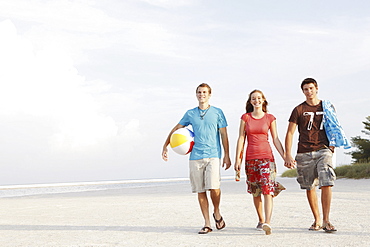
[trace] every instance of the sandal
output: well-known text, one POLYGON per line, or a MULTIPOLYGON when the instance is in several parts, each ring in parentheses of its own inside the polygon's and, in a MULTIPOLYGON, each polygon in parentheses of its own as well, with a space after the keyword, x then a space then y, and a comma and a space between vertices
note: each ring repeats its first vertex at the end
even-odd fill
POLYGON ((265 232, 266 235, 270 235, 272 231, 272 229, 270 225, 266 223, 265 222, 262 226, 262 228, 265 232))
POLYGON ((256 227, 257 232, 258 231, 262 231, 263 230, 262 227, 263 223, 259 222, 258 223, 256 227))
POLYGON ((213 215, 214 219, 216 223, 216 228, 219 230, 223 229, 226 225, 224 219, 223 221, 223 217, 221 217, 218 221, 216 218, 214 214, 213 215))
POLYGON ((210 227, 204 227, 197 233, 200 234, 206 234, 213 231, 212 230, 210 227))
POLYGON ((335 229, 335 227, 329 222, 327 222, 323 228, 323 230, 327 233, 332 233, 337 231, 337 229, 335 229))
POLYGON ((311 227, 307 230, 313 231, 317 231, 322 229, 322 226, 318 224, 315 222, 310 226, 311 227))

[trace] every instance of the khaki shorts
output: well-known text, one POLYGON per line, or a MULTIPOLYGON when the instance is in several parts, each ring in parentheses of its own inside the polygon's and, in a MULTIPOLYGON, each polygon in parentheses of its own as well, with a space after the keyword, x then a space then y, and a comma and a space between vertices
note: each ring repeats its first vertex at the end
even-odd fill
POLYGON ((335 172, 332 167, 332 157, 333 153, 328 149, 322 149, 320 150, 311 152, 303 153, 299 153, 296 155, 297 167, 297 174, 298 172, 297 180, 301 187, 301 189, 312 190, 315 186, 319 185, 319 188, 326 186, 333 186, 336 178, 335 172))
POLYGON ((220 189, 220 165, 221 163, 219 158, 204 158, 206 159, 194 160, 189 160, 189 166, 190 180, 193 193, 202 193, 208 190, 215 189, 220 189))

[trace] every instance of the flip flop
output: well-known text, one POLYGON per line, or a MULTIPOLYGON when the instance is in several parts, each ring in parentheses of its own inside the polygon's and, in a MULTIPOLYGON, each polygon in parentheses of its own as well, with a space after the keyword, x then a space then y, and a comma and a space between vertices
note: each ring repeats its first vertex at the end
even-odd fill
POLYGON ((213 231, 212 230, 210 227, 204 227, 197 233, 200 234, 206 234, 213 231))
POLYGON ((310 226, 311 227, 307 230, 313 231, 317 231, 322 229, 322 226, 318 224, 315 222, 310 226))
POLYGON ((337 229, 335 229, 335 227, 329 222, 327 222, 323 228, 323 230, 327 233, 332 233, 337 231, 337 229))
POLYGON ((226 225, 224 219, 223 221, 223 217, 221 217, 218 221, 216 218, 214 214, 213 215, 214 219, 216 223, 216 228, 219 230, 223 229, 226 225))
POLYGON ((258 223, 256 227, 257 232, 258 231, 262 231, 263 230, 262 227, 263 223, 259 222, 258 223))

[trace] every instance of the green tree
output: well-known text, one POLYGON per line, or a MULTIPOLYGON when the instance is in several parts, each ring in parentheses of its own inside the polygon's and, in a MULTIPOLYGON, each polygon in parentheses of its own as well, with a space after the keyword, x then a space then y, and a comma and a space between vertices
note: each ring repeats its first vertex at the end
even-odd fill
MULTIPOLYGON (((356 136, 351 138, 352 146, 358 149, 349 153, 352 155, 352 159, 354 159, 354 161, 358 163, 363 162, 370 162, 370 141, 369 139, 361 138, 360 136, 356 136)), ((370 136, 370 116, 368 116, 367 118, 366 116, 366 121, 362 122, 365 126, 365 130, 360 131, 365 134, 370 136)))
POLYGON ((365 130, 362 130, 362 132, 368 135, 370 135, 370 116, 366 117, 366 119, 367 121, 362 122, 365 126, 365 130))

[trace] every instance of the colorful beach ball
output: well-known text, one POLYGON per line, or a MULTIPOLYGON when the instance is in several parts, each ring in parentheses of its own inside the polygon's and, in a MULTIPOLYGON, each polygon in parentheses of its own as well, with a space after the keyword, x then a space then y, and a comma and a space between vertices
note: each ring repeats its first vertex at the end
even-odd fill
POLYGON ((181 155, 185 155, 191 152, 192 149, 194 144, 194 133, 190 130, 187 128, 180 128, 173 133, 170 138, 170 145, 173 150, 177 153, 181 155))

